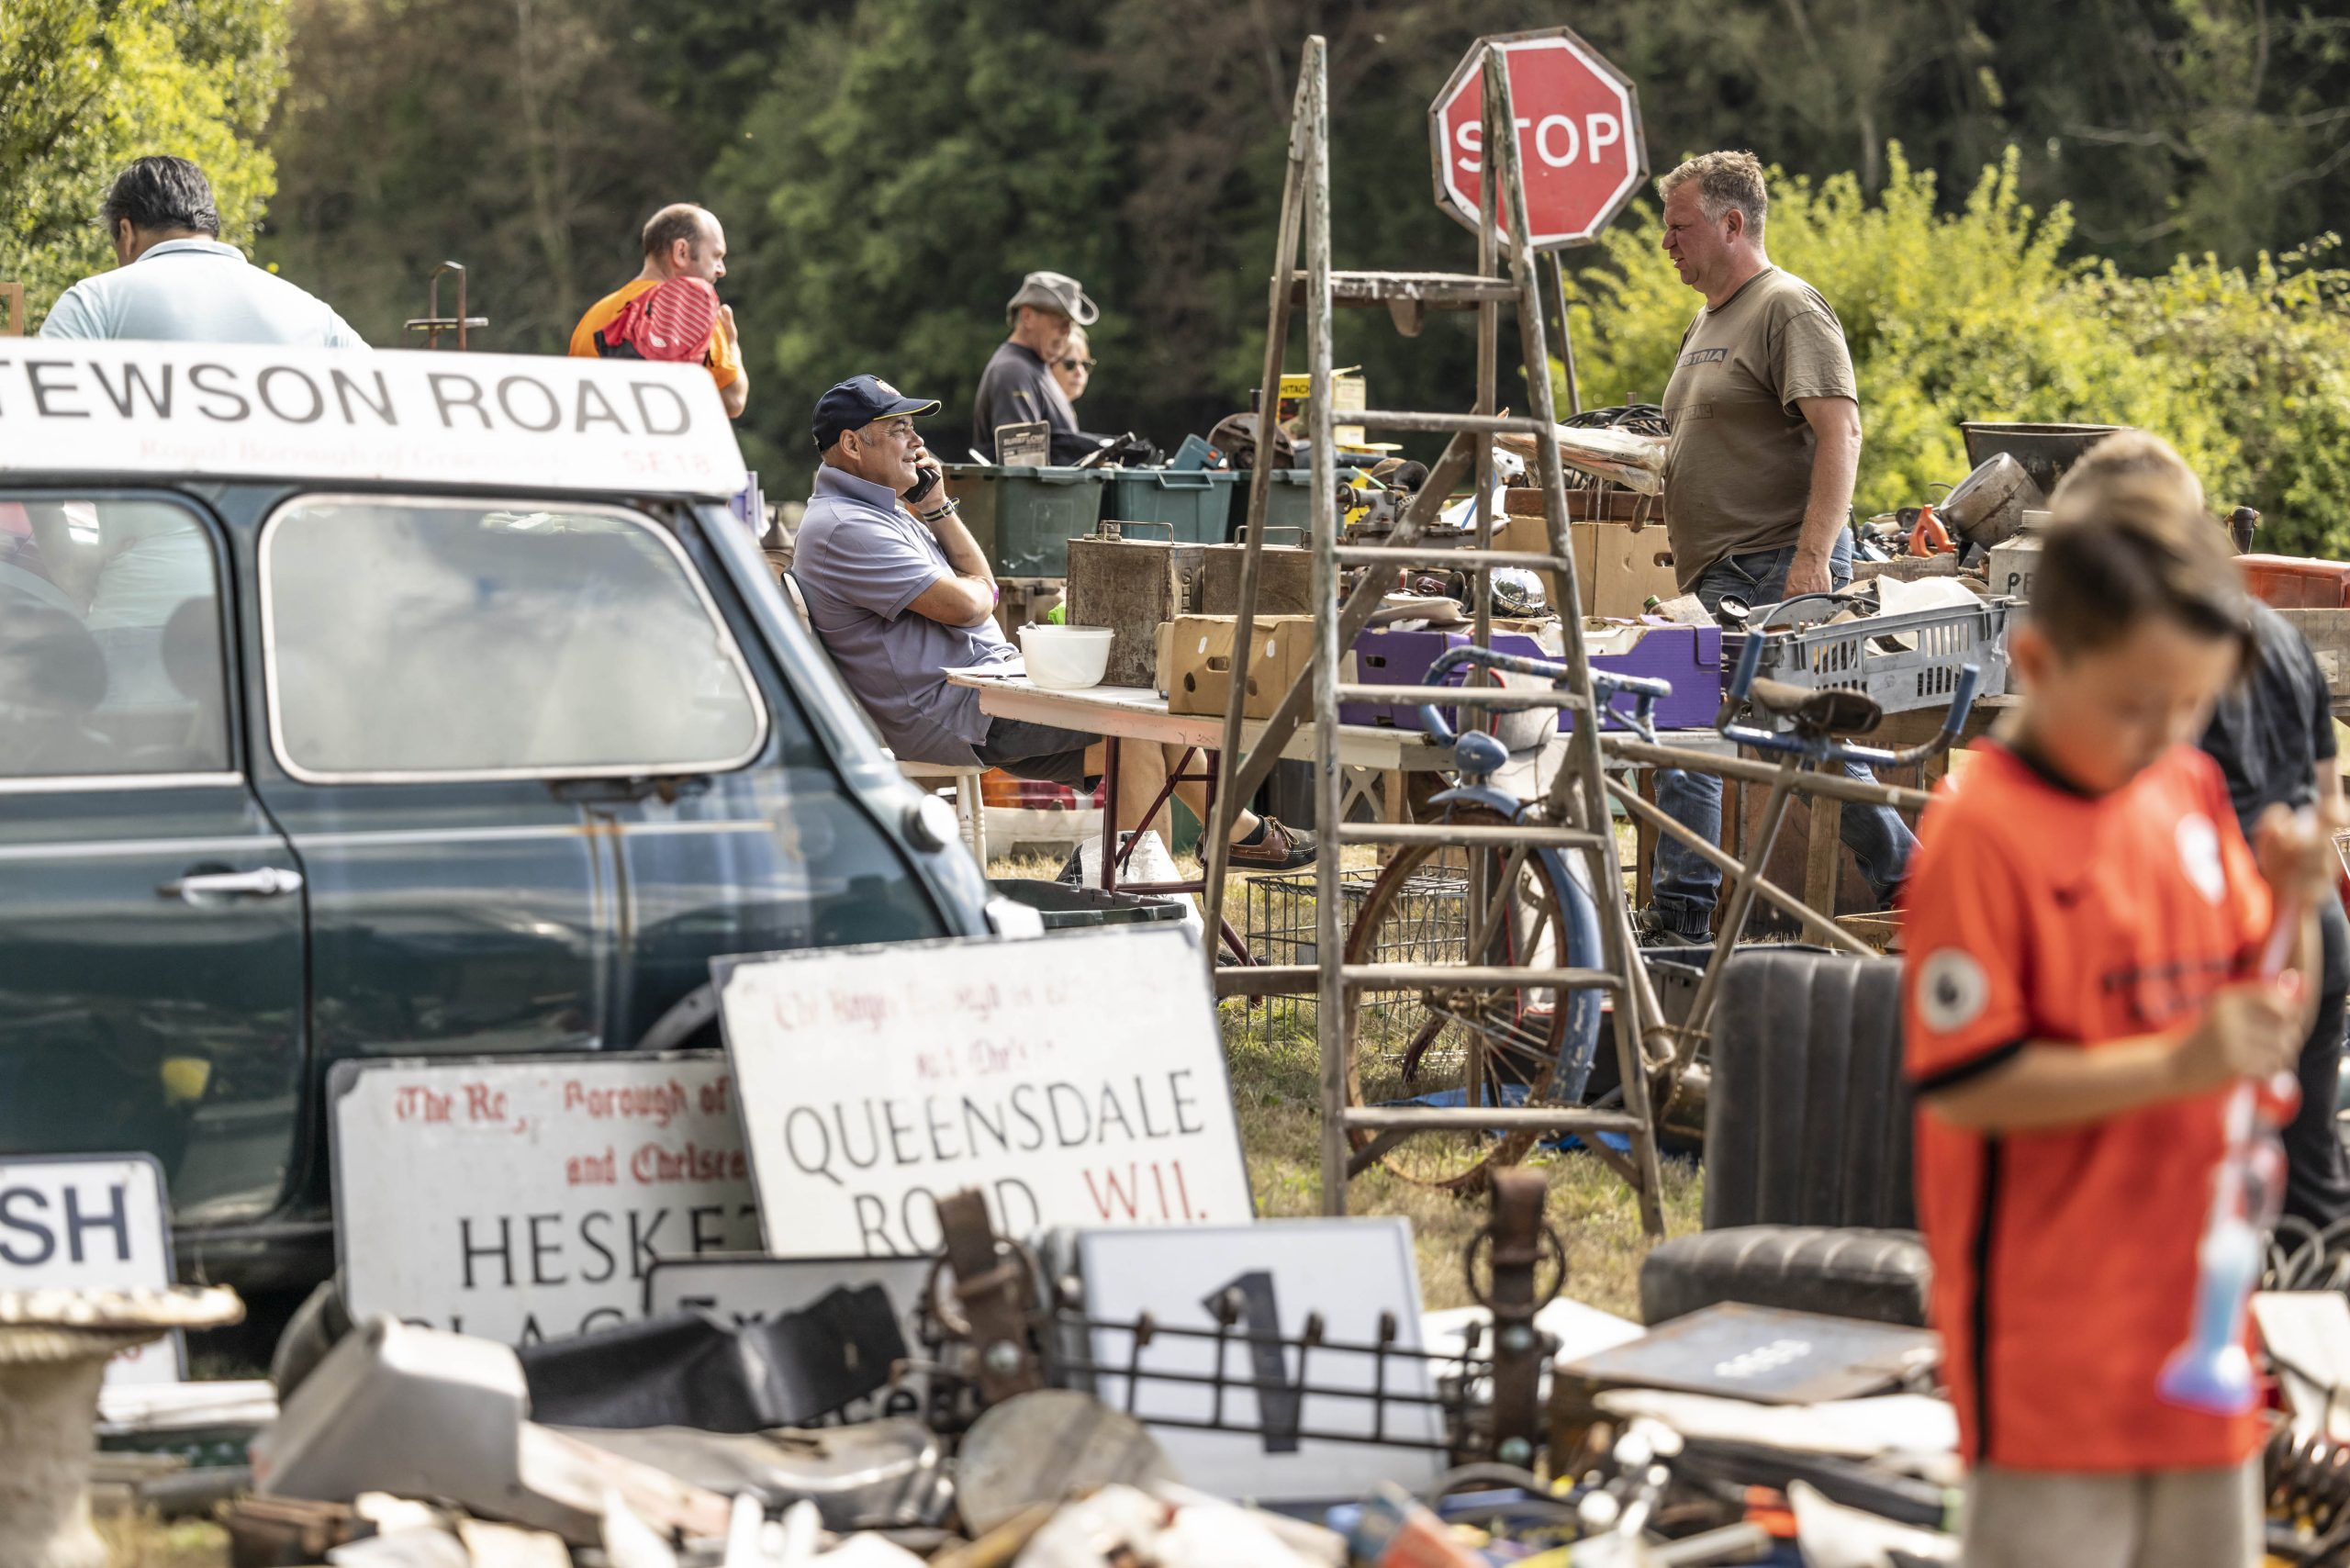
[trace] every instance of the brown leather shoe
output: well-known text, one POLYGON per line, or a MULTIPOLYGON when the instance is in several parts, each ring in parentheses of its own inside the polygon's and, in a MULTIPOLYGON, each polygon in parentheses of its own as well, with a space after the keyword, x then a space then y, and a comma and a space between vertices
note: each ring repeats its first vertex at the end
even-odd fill
POLYGON ((1286 871, 1311 865, 1319 857, 1315 835, 1302 830, 1288 828, 1274 817, 1262 817, 1262 834, 1254 843, 1231 845, 1228 849, 1228 865, 1237 869, 1251 871, 1286 871))

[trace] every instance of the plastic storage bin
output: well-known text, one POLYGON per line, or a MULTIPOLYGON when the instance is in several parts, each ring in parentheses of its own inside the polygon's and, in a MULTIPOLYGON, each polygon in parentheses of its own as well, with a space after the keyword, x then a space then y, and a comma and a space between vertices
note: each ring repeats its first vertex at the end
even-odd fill
POLYGON ((1105 891, 1098 888, 1033 879, 1002 879, 990 880, 990 887, 997 893, 1037 911, 1046 931, 1179 921, 1183 918, 1183 903, 1176 898, 1105 891))
MULTIPOLYGON (((1654 721, 1662 728, 1710 727, 1718 711, 1723 682, 1722 637, 1718 627, 1646 626, 1616 633, 1594 628, 1586 633, 1592 666, 1597 671, 1664 679, 1673 685, 1673 695, 1656 705, 1654 721), (1610 641, 1632 643, 1620 652, 1606 652, 1610 641)), ((1468 645, 1472 639, 1460 632, 1375 631, 1365 632, 1355 644, 1357 679, 1368 685, 1422 685, 1435 658, 1449 648, 1468 645)), ((1483 728, 1482 714, 1498 715, 1497 736, 1514 752, 1539 745, 1560 724, 1572 725, 1573 714, 1551 708, 1472 711, 1472 725, 1483 728)), ((1407 704, 1342 704, 1341 722, 1417 731, 1422 728, 1419 708, 1407 704)), ((1496 630, 1492 642, 1496 652, 1564 662, 1528 635, 1496 630)), ((1536 677, 1503 671, 1504 684, 1542 689, 1550 684, 1536 677)), ((1457 668, 1448 676, 1448 684, 1461 684, 1465 670, 1457 668)), ((1459 711, 1451 711, 1446 721, 1459 730, 1459 711)), ((1618 705, 1628 712, 1630 700, 1618 698, 1618 705)))
POLYGON ((2252 595, 2279 609, 2350 607, 2350 564, 2268 554, 2244 554, 2235 559, 2252 595))
MULTIPOLYGON (((1795 632, 1765 633, 1757 677, 1810 689, 1843 689, 1863 692, 1888 712, 1945 707, 1955 689, 1960 667, 1972 663, 1979 667, 1976 699, 2003 694, 2008 687, 2007 633, 2017 601, 1993 599, 1978 604, 1872 617, 1795 632), (1887 641, 1897 636, 1909 643, 1905 649, 1887 641)), ((1724 638, 1723 657, 1726 666, 1735 667, 1745 642, 1743 636, 1724 638)))
POLYGON ((959 514, 995 572, 1003 577, 1058 578, 1067 576, 1067 540, 1091 534, 1102 514, 1105 475, 1101 470, 1013 465, 945 465, 944 472, 949 491, 963 504, 959 514))
POLYGON ((1237 475, 1233 472, 1158 468, 1125 468, 1106 471, 1106 491, 1101 516, 1109 521, 1165 524, 1172 528, 1172 541, 1181 543, 1223 543, 1226 539, 1237 475))
MULTIPOLYGON (((1314 537, 1310 468, 1271 469, 1267 492, 1266 522, 1268 530, 1288 529, 1296 531, 1294 537, 1274 541, 1269 531, 1269 542, 1307 543, 1314 537)), ((1246 522, 1251 476, 1248 471, 1237 472, 1230 519, 1231 539, 1238 541, 1246 522)), ((1342 464, 1336 472, 1338 484, 1345 485, 1361 471, 1342 464)))

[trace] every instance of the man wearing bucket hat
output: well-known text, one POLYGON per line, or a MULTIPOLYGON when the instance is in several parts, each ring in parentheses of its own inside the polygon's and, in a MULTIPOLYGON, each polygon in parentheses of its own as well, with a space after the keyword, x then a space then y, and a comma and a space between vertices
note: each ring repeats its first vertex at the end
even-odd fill
MULTIPOLYGON (((943 766, 999 767, 1015 776, 1091 791, 1103 772, 1103 745, 1093 734, 981 713, 976 690, 948 683, 946 671, 1014 660, 1018 656, 991 617, 1000 595, 991 568, 945 491, 913 420, 939 410, 938 402, 908 397, 877 375, 862 375, 836 384, 818 401, 811 431, 822 461, 797 536, 791 576, 814 633, 891 749, 901 758, 943 766)), ((1293 869, 1315 859, 1313 835, 1243 812, 1230 853, 1231 865, 1248 870, 1293 869)), ((1141 830, 1180 749, 1134 743, 1123 747, 1116 814, 1121 828, 1141 830)), ((1181 784, 1176 791, 1202 822, 1209 819, 1201 786, 1181 784)))
POLYGON ((1089 327, 1098 319, 1098 309, 1076 279, 1055 271, 1030 272, 1006 306, 1012 330, 985 367, 974 399, 972 449, 990 463, 996 459, 995 433, 1000 425, 1044 421, 1051 427, 1051 457, 1055 463, 1070 463, 1099 449, 1104 438, 1080 432, 1071 403, 1051 375, 1050 365, 1066 353, 1072 326, 1089 327))

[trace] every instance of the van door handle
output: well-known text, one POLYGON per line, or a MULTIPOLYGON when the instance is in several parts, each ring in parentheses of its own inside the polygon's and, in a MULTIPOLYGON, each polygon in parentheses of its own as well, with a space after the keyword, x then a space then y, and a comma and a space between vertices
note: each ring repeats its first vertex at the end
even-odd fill
POLYGON ((191 903, 206 896, 233 896, 276 897, 298 891, 305 883, 299 872, 277 868, 264 868, 245 872, 193 874, 161 885, 157 890, 159 897, 176 897, 191 903))

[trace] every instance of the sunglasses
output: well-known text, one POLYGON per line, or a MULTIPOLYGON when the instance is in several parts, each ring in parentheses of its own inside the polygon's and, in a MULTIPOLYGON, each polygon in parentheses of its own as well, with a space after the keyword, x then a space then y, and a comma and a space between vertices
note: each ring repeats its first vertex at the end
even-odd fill
POLYGON ((1098 362, 1091 358, 1078 359, 1073 356, 1058 361, 1058 366, 1063 371, 1074 374, 1081 369, 1089 374, 1097 367, 1098 362))

